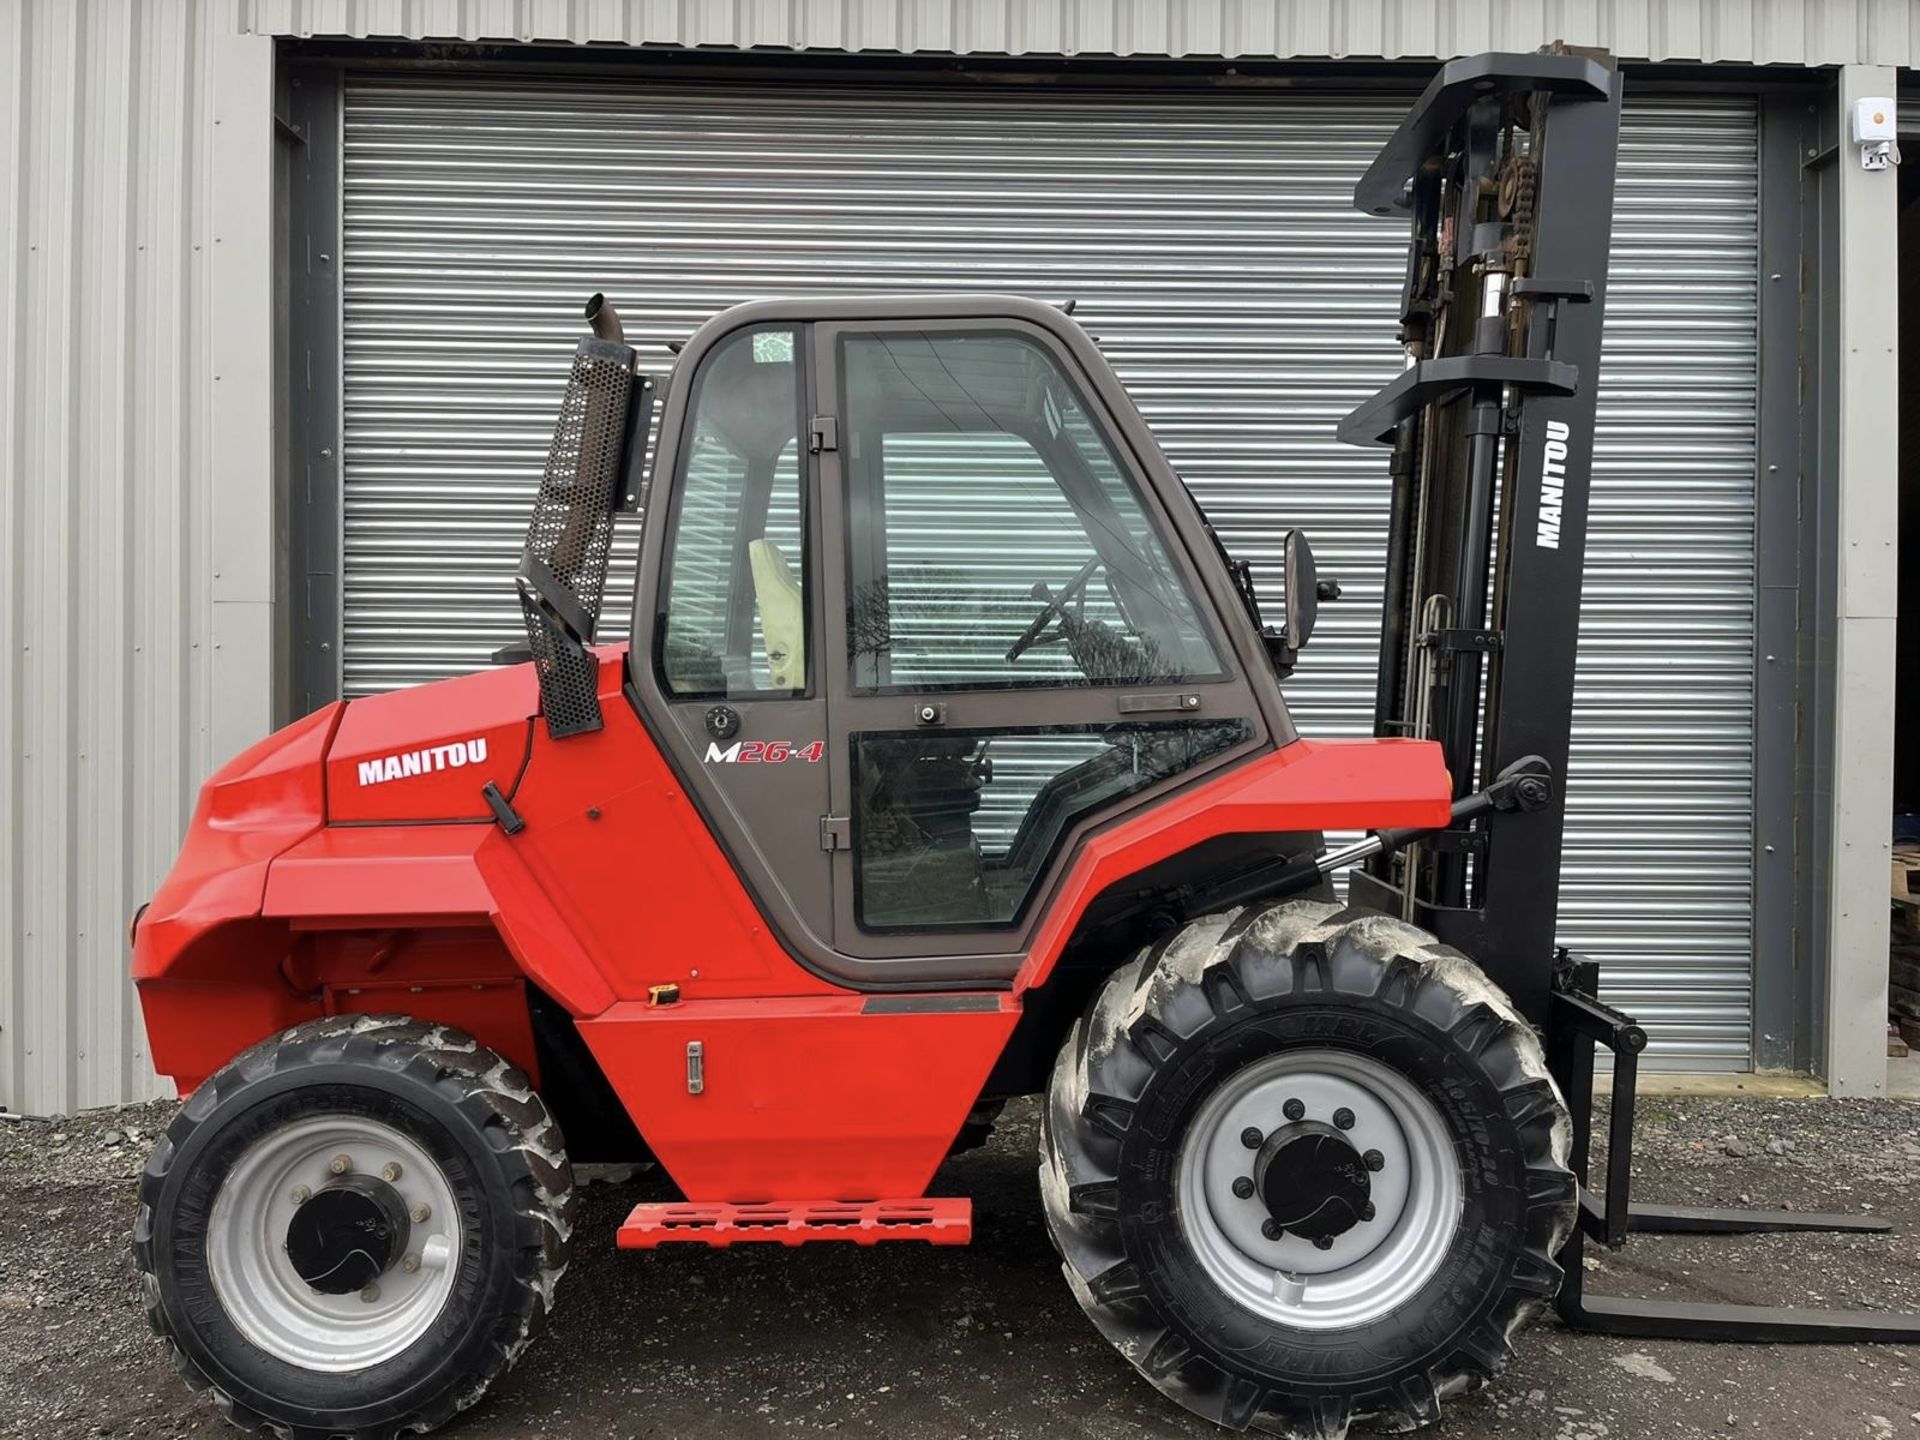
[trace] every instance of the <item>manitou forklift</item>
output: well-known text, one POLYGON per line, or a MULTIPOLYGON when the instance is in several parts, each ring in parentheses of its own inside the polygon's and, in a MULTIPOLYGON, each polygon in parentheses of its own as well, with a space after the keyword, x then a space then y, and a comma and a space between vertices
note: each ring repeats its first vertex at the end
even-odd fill
POLYGON ((1358 1420, 1406 1430, 1503 1369, 1517 1328, 1556 1300, 1568 1323, 1645 1336, 1920 1340, 1919 1320, 1585 1296, 1581 1245, 1647 1229, 1879 1228, 1854 1218, 1632 1207, 1627 1191, 1639 1027, 1598 1000, 1594 967, 1554 945, 1565 775, 1620 97, 1609 61, 1559 49, 1446 64, 1356 188, 1361 209, 1412 222, 1402 316, 1406 371, 1341 425, 1343 439, 1390 447, 1391 513, 1374 737, 1330 742, 1297 735, 1280 692, 1327 598, 1303 536, 1287 538, 1282 614, 1263 617, 1249 565, 1228 557, 1092 339, 1060 308, 1019 298, 956 296, 753 302, 707 322, 665 379, 652 471, 642 474, 656 388, 598 296, 578 348, 518 578, 529 645, 484 673, 327 707, 251 748, 208 782, 175 869, 135 922, 132 958, 156 1062, 188 1098, 145 1167, 134 1245, 150 1315, 187 1379, 241 1426, 292 1437, 388 1437, 432 1428, 477 1401, 529 1342, 553 1305, 576 1215, 572 1161, 656 1161, 685 1199, 634 1207, 619 1245, 969 1241, 969 1201, 926 1192, 945 1156, 983 1138, 1004 1100, 1043 1096, 1040 1199, 1070 1287, 1093 1322, 1168 1397, 1223 1426, 1326 1440, 1358 1420), (629 641, 593 644, 616 513, 645 506, 629 641), (1596 1047, 1614 1057, 1607 1171, 1587 1185, 1596 1047))

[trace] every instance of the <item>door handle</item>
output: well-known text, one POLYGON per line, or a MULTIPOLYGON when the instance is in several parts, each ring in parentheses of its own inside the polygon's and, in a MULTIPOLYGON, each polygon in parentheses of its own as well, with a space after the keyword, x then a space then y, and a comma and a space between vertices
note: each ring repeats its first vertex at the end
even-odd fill
POLYGON ((1193 713, 1201 708, 1201 696, 1194 692, 1175 692, 1177 693, 1123 695, 1117 699, 1117 709, 1123 714, 1158 713, 1193 713))

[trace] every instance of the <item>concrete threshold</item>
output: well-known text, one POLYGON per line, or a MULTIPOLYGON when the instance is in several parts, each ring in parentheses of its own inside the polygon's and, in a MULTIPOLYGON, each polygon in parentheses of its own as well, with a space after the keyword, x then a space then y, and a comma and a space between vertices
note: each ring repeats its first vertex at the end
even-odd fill
MULTIPOLYGON (((1675 1072, 1671 1073, 1642 1073, 1637 1083, 1640 1097, 1658 1096, 1704 1098, 1728 1098, 1805 1099, 1826 1098, 1827 1090, 1824 1082, 1815 1077, 1790 1073, 1718 1072, 1675 1072)), ((1607 1072, 1596 1076, 1596 1093, 1610 1095, 1612 1078, 1607 1072)))
MULTIPOLYGON (((1780 1072, 1675 1072, 1671 1073, 1643 1073, 1639 1079, 1639 1093, 1643 1096, 1710 1098, 1814 1099, 1827 1098, 1826 1082, 1815 1076, 1780 1072)), ((1920 1102, 1920 1051, 1908 1057, 1888 1060, 1886 1087, 1881 1098, 1920 1102)), ((1604 1071, 1596 1076, 1596 1093, 1611 1094, 1611 1074, 1604 1071)))

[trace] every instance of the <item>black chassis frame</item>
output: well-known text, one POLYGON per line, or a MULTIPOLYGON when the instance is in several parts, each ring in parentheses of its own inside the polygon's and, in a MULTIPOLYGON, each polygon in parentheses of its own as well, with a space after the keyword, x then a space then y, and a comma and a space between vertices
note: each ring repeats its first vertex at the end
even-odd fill
MULTIPOLYGON (((1485 54, 1443 66, 1355 189, 1356 208, 1412 221, 1402 326, 1410 368, 1342 422, 1343 440, 1392 446, 1392 493, 1375 733, 1417 736, 1442 743, 1461 802, 1521 760, 1540 756, 1554 777, 1566 774, 1622 85, 1610 57, 1552 47, 1537 54, 1485 54)), ((1457 807, 1454 827, 1382 846, 1349 881, 1352 902, 1402 915, 1475 957, 1545 1037, 1548 1062, 1573 1114, 1571 1163, 1581 1188, 1578 1221, 1560 1258, 1566 1275, 1556 1304, 1565 1323, 1578 1328, 1646 1338, 1832 1343, 1920 1341, 1920 1316, 1593 1296, 1585 1291, 1584 1244, 1620 1248, 1631 1233, 1885 1232, 1889 1224, 1874 1217, 1632 1204, 1630 1186, 1638 1059, 1648 1040, 1643 1027, 1598 998, 1599 966, 1555 944, 1565 798, 1560 785, 1544 805, 1457 807), (1595 1065, 1600 1047, 1613 1056, 1604 1174, 1594 1181, 1595 1065)))

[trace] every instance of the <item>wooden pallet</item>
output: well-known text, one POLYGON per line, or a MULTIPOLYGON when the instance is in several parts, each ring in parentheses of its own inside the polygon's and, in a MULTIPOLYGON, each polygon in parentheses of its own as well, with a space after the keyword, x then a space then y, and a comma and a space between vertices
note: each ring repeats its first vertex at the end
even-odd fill
POLYGON ((1895 847, 1892 853, 1890 884, 1890 897, 1894 904, 1903 908, 1910 914, 1920 908, 1920 847, 1903 844, 1895 847))
POLYGON ((1889 1046, 1894 1047, 1904 1041, 1907 1046, 1920 1047, 1920 847, 1902 843, 1893 849, 1889 893, 1893 911, 1889 953, 1889 1046))

